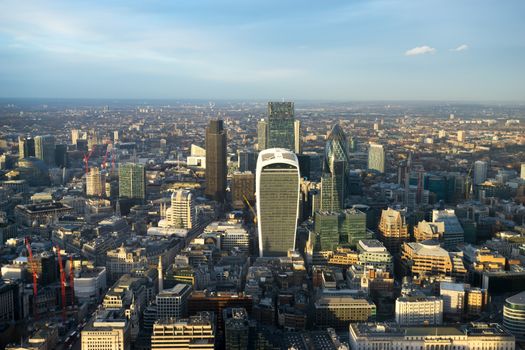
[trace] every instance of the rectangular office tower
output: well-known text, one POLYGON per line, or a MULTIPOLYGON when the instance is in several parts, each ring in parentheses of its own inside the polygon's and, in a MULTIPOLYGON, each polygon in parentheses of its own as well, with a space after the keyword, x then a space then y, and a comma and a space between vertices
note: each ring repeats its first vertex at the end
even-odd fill
POLYGON ((127 163, 125 164, 120 164, 118 169, 119 177, 119 197, 123 198, 145 200, 146 196, 145 168, 143 165, 131 163, 127 163))
POLYGON ((18 139, 19 145, 19 159, 22 159, 30 157, 35 157, 35 141, 33 138, 29 137, 20 137, 20 135, 18 139))
POLYGON ((294 111, 294 102, 268 102, 268 139, 267 148, 284 148, 290 150, 294 150, 295 146, 294 111))
POLYGON ((55 140, 54 136, 50 135, 45 135, 43 136, 37 136, 34 138, 35 148, 35 157, 42 160, 49 166, 55 166, 55 140))
POLYGON ((380 173, 385 173, 385 153, 384 146, 379 144, 370 144, 368 156, 368 170, 374 170, 380 173))
POLYGON ((296 156, 291 150, 272 148, 261 152, 258 157, 256 176, 256 195, 259 244, 259 252, 261 257, 287 256, 288 250, 295 249, 296 234, 299 211, 300 178, 298 161, 296 156))
POLYGON ((224 202, 226 190, 227 172, 227 139, 222 120, 211 120, 206 130, 206 170, 205 174, 206 182, 206 188, 205 192, 206 196, 219 202, 224 202))

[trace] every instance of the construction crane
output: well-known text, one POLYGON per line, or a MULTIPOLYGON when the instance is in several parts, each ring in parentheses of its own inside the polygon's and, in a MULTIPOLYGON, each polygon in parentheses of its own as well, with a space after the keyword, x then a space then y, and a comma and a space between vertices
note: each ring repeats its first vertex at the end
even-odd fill
POLYGON ((86 154, 84 154, 83 160, 85 167, 85 172, 87 176, 89 169, 89 163, 88 165, 89 160, 95 149, 95 144, 90 151, 86 154))
POLYGON ((242 195, 245 202, 248 206, 253 216, 253 223, 256 224, 257 224, 257 217, 256 213, 254 209, 245 195, 244 194, 242 195))
POLYGON ((37 299, 38 290, 37 289, 37 277, 36 266, 33 257, 32 249, 28 237, 25 238, 25 243, 28 254, 29 265, 31 266, 33 282, 33 314, 35 318, 38 318, 37 299))
POLYGON ((66 307, 65 278, 65 274, 62 262, 62 258, 60 248, 59 246, 56 246, 56 251, 58 258, 59 269, 60 273, 61 293, 62 315, 64 321, 66 321, 66 307))
POLYGON ((70 255, 70 269, 69 273, 70 283, 71 304, 71 306, 74 306, 75 304, 74 284, 74 264, 73 257, 74 256, 70 255))
POLYGON ((107 162, 108 156, 110 152, 109 144, 107 144, 106 147, 106 151, 102 161, 101 166, 102 169, 106 169, 107 165, 107 162))

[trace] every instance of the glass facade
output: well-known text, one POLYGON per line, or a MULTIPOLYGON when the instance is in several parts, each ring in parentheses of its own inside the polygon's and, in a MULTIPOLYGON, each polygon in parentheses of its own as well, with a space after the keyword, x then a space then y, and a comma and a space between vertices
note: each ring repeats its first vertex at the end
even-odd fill
POLYGON ((268 102, 268 139, 267 148, 282 148, 290 150, 294 150, 295 146, 294 115, 294 106, 293 102, 268 102))

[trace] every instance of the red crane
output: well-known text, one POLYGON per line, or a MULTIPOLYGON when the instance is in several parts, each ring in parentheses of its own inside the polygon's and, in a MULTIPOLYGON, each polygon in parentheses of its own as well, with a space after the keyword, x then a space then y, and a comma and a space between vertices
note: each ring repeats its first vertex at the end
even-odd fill
POLYGON ((95 145, 94 144, 92 148, 86 155, 85 153, 83 159, 85 167, 85 170, 86 176, 89 170, 89 166, 88 163, 91 156, 95 149, 95 145))
POLYGON ((59 269, 60 273, 61 293, 62 313, 62 315, 65 322, 66 319, 66 305, 65 284, 65 274, 62 262, 61 252, 60 251, 60 247, 56 245, 56 250, 58 258, 59 269))
POLYGON ((70 277, 69 275, 70 281, 70 285, 71 301, 71 305, 74 306, 75 304, 74 284, 74 266, 73 257, 74 256, 70 255, 70 277))
POLYGON ((109 143, 106 147, 106 151, 102 162, 101 167, 102 169, 106 169, 107 165, 107 161, 110 150, 109 149, 109 143))
POLYGON ((116 155, 115 150, 112 150, 112 157, 111 162, 112 166, 111 171, 111 175, 113 175, 114 174, 115 166, 116 155))
POLYGON ((26 236, 25 241, 26 248, 28 252, 28 261, 30 266, 31 266, 33 282, 33 314, 35 318, 38 318, 37 299, 38 290, 37 289, 37 275, 35 261, 34 263, 32 250, 28 236, 27 238, 26 236))

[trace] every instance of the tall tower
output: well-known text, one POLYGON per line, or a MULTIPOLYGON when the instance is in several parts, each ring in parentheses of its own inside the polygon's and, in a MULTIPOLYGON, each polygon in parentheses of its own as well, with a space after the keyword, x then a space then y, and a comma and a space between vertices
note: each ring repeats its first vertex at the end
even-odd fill
POLYGON ((385 173, 385 153, 384 146, 379 144, 370 144, 368 156, 368 170, 374 170, 380 173, 385 173))
POLYGON ((120 164, 118 169, 119 177, 119 197, 121 198, 136 199, 142 201, 144 201, 146 197, 145 168, 142 164, 126 163, 124 164, 120 164))
POLYGON ((484 161, 476 161, 474 164, 474 174, 473 181, 474 185, 479 185, 483 183, 486 180, 487 176, 488 167, 488 163, 484 161))
POLYGON ((162 259, 162 255, 159 255, 158 270, 158 283, 159 293, 163 291, 163 272, 162 259))
POLYGON ((188 190, 182 190, 182 189, 174 192, 171 197, 171 206, 165 211, 166 219, 171 226, 179 228, 192 229, 195 225, 195 206, 193 198, 193 194, 188 190))
POLYGON ((268 102, 268 141, 267 148, 284 148, 290 150, 294 150, 295 143, 294 123, 294 102, 268 102))
POLYGON ((392 255, 395 255, 399 253, 401 249, 401 245, 409 239, 408 225, 406 221, 406 209, 395 209, 389 208, 382 211, 381 217, 378 229, 379 233, 379 238, 392 255))
POLYGON ((295 120, 294 123, 294 151, 297 155, 302 153, 302 138, 301 121, 299 120, 295 120))
POLYGON ((521 179, 525 180, 525 163, 521 163, 521 171, 520 175, 521 179))
POLYGON ((44 161, 48 166, 55 166, 55 140, 54 136, 50 135, 46 135, 42 136, 36 136, 34 140, 35 142, 35 157, 40 159, 44 161))
POLYGON ((227 150, 227 139, 222 120, 211 120, 206 130, 206 188, 205 193, 208 197, 220 202, 224 202, 226 190, 227 166, 226 162, 227 150))
POLYGON ((348 145, 346 137, 341 127, 337 123, 332 129, 326 141, 323 166, 323 171, 321 181, 321 205, 320 210, 325 211, 339 211, 344 209, 344 203, 348 190, 349 166, 348 145))
POLYGON ((296 233, 299 214, 300 176, 297 156, 290 150, 275 148, 262 151, 258 158, 256 176, 256 198, 260 256, 286 256, 288 251, 295 248, 296 233))
POLYGON ((86 196, 92 196, 101 197, 105 196, 106 176, 103 172, 102 174, 97 167, 92 167, 86 177, 86 196))
POLYGON ((261 119, 257 124, 257 134, 258 150, 261 151, 266 149, 267 148, 268 136, 268 126, 267 122, 263 119, 261 119))
POLYGON ((35 157, 35 141, 33 138, 29 137, 20 137, 18 138, 19 146, 19 159, 22 159, 30 157, 35 157))

